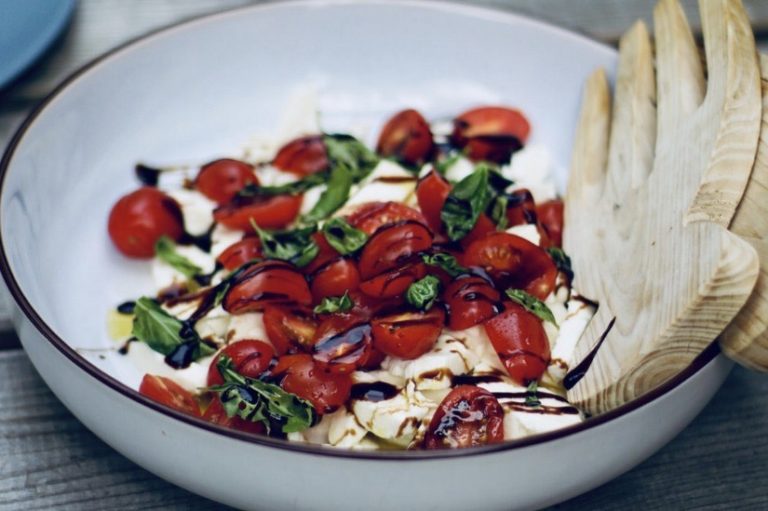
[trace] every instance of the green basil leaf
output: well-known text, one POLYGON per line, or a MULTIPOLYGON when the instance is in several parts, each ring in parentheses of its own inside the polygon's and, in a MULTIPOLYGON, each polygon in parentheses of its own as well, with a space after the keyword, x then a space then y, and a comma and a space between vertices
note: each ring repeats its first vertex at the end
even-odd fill
POLYGON ((240 197, 272 196, 281 195, 297 195, 326 182, 328 178, 328 171, 323 171, 305 177, 299 180, 275 186, 264 186, 249 184, 242 188, 236 196, 240 197))
POLYGON ((455 163, 461 159, 463 155, 458 152, 454 152, 434 163, 434 169, 440 174, 444 176, 450 167, 452 167, 455 163))
POLYGON ((448 273, 452 278, 463 274, 469 273, 469 270, 459 264, 455 257, 447 253, 436 253, 434 254, 426 254, 422 255, 422 259, 427 265, 439 267, 448 273))
POLYGON ((311 236, 318 230, 316 224, 291 230, 279 231, 267 231, 260 228, 252 221, 252 226, 260 238, 263 254, 269 258, 279 259, 291 262, 298 267, 306 266, 318 255, 319 248, 311 236))
POLYGON ((508 197, 502 194, 497 196, 493 201, 491 212, 491 218, 497 225, 497 229, 500 231, 506 231, 508 224, 507 210, 508 208, 508 197))
POLYGON ((313 310, 314 314, 319 314, 341 312, 349 311, 354 305, 353 301, 349 296, 347 291, 341 297, 325 297, 313 310))
POLYGON ((336 251, 343 255, 348 255, 356 252, 364 246, 368 239, 368 237, 366 233, 351 226, 347 221, 342 218, 332 218, 324 224, 322 230, 326 240, 336 251))
POLYGON ((333 166, 326 189, 322 193, 318 201, 307 214, 302 217, 303 222, 310 223, 318 221, 328 217, 347 202, 353 182, 353 172, 344 164, 338 164, 333 166))
POLYGON ((172 239, 164 235, 159 238, 155 244, 155 253, 158 258, 171 266, 189 279, 191 279, 198 275, 202 274, 202 269, 193 263, 187 258, 179 254, 176 250, 176 244, 172 239))
POLYGON ((141 297, 135 303, 132 335, 149 346, 153 350, 164 355, 169 355, 179 346, 186 343, 196 343, 193 360, 212 354, 215 350, 201 341, 194 328, 186 328, 182 322, 168 313, 153 299, 146 297, 141 297))
POLYGON ((552 312, 546 304, 537 298, 520 289, 507 289, 506 294, 511 300, 523 306, 525 309, 534 314, 542 320, 547 321, 558 327, 558 325, 552 312))
POLYGON ((423 279, 413 282, 406 291, 406 301, 415 307, 422 310, 428 310, 431 308, 439 294, 440 280, 436 277, 432 275, 426 275, 423 279))
POLYGON ((474 226, 479 216, 486 208, 492 197, 492 192, 489 186, 489 166, 484 164, 478 164, 474 172, 454 185, 443 206, 441 213, 441 219, 446 228, 447 236, 454 241, 459 240, 468 234, 474 226))
POLYGON ((562 272, 567 277, 568 281, 572 281, 574 277, 574 273, 572 269, 571 260, 569 256, 560 248, 556 247, 551 247, 546 250, 552 258, 558 270, 562 272))
POLYGON ((379 157, 361 142, 350 135, 340 134, 327 135, 323 138, 326 148, 328 157, 332 168, 339 166, 347 167, 352 176, 353 182, 357 183, 367 176, 379 162, 379 157))
POLYGON ((528 385, 527 389, 527 393, 525 403, 526 406, 535 407, 541 406, 541 402, 538 396, 538 382, 534 380, 528 385))

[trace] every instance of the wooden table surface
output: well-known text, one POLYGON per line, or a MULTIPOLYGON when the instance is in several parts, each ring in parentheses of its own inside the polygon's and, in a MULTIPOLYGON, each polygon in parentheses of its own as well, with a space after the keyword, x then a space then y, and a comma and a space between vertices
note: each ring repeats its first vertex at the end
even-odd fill
MULTIPOLYGON (((125 459, 84 428, 49 391, 31 365, 10 328, 8 298, 0 287, 0 511, 42 509, 222 509, 222 506, 171 485, 125 459)), ((768 445, 764 432, 768 431, 768 378, 737 368, 704 412, 685 431, 653 457, 630 472, 593 491, 553 508, 562 510, 581 509, 608 510, 644 509, 651 510, 684 509, 768 509, 768 445)), ((123 42, 164 25, 211 12, 257 2, 245 0, 80 0, 69 28, 48 53, 16 81, 0 91, 0 145, 2 149, 29 110, 65 76, 95 56, 123 42)), ((650 20, 653 2, 648 0, 484 0, 471 2, 531 15, 612 43, 637 17, 650 20)), ((761 49, 768 51, 768 0, 743 0, 750 12, 761 49)), ((695 28, 699 26, 692 0, 683 0, 695 28)))

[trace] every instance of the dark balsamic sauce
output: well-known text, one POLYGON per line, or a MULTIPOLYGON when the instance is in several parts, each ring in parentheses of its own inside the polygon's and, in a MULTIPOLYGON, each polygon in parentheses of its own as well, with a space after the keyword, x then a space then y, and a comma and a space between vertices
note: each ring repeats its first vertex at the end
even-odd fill
POLYGON ((563 381, 564 386, 568 391, 572 388, 584 377, 599 349, 614 325, 616 318, 614 317, 610 322, 593 349, 583 360, 568 373, 566 375, 563 381))
POLYGON ((164 360, 166 364, 175 369, 181 369, 189 367, 195 357, 196 352, 199 348, 197 341, 188 341, 179 345, 171 352, 166 356, 164 360))
POLYGON ((491 383, 503 381, 501 377, 495 374, 479 375, 468 375, 457 375, 452 377, 452 386, 465 385, 472 385, 476 386, 481 383, 491 383))
POLYGON ((134 301, 127 301, 120 304, 116 307, 117 312, 121 314, 133 314, 135 308, 136 302, 134 301))
POLYGON ((162 170, 157 168, 151 167, 140 163, 135 166, 135 174, 141 183, 145 185, 154 187, 158 185, 159 180, 159 176, 162 170))
POLYGON ((130 337, 117 351, 120 355, 127 355, 129 351, 129 347, 132 342, 136 342, 139 340, 138 339, 134 337, 130 337))
POLYGON ((179 244, 184 245, 192 245, 196 246, 205 252, 210 252, 212 244, 212 233, 214 226, 212 226, 208 231, 200 235, 192 235, 185 231, 178 241, 179 244))
POLYGON ((395 397, 399 392, 398 388, 390 384, 383 382, 375 382, 373 383, 357 383, 352 386, 350 397, 355 400, 364 400, 374 402, 384 401, 395 397))

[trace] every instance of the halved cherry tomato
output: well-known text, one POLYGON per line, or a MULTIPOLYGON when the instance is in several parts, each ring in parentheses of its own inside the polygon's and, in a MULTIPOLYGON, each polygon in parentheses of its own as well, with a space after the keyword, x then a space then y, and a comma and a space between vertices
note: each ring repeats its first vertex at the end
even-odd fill
POLYGON ((262 256, 261 243, 259 237, 247 237, 231 245, 226 249, 217 257, 217 261, 226 269, 231 271, 238 268, 245 263, 262 256))
POLYGON ((316 322, 310 309, 296 306, 279 306, 267 305, 264 310, 263 319, 267 336, 278 354, 281 355, 301 349, 307 350, 311 348, 317 326, 316 322))
POLYGON ((447 286, 443 296, 449 313, 448 327, 452 330, 463 330, 483 322, 497 314, 500 294, 488 281, 481 277, 472 275, 459 277, 447 286))
POLYGON ((428 312, 419 312, 413 311, 398 313, 375 319, 371 323, 374 347, 389 355, 409 360, 417 358, 427 352, 433 347, 441 332, 445 321, 445 314, 440 307, 432 307, 428 312))
POLYGON ((258 180, 255 174, 253 166, 245 162, 232 159, 220 159, 204 165, 200 170, 195 180, 195 187, 205 196, 221 205, 225 204, 232 200, 239 191, 248 184, 259 184, 258 180))
POLYGON ((464 265, 479 267, 488 272, 501 288, 512 287, 522 289, 543 301, 554 288, 558 270, 550 256, 545 250, 521 237, 504 232, 497 232, 488 235, 470 244, 465 253, 463 259, 464 265))
POLYGON ((329 164, 326 147, 324 142, 322 136, 307 136, 290 141, 279 149, 272 163, 273 166, 281 170, 292 173, 300 177, 302 177, 319 172, 328 168, 329 164))
POLYGON ((355 305, 349 313, 368 320, 383 311, 392 310, 404 303, 404 297, 391 297, 383 298, 370 296, 358 289, 350 292, 350 297, 355 305))
POLYGON ((419 253, 428 250, 432 244, 432 234, 426 226, 413 220, 406 220, 393 225, 380 228, 368 241, 364 247, 360 256, 359 269, 361 278, 367 280, 395 268, 400 267, 409 262, 419 253))
POLYGON ((182 212, 178 204, 174 199, 154 187, 143 187, 122 197, 113 207, 110 213, 108 221, 108 231, 111 239, 118 249, 126 256, 138 258, 151 258, 154 254, 154 247, 159 238, 165 235, 175 240, 179 240, 184 233, 182 212))
POLYGON ((409 286, 414 282, 425 277, 427 272, 426 267, 423 263, 412 263, 399 268, 387 271, 370 279, 360 283, 359 289, 369 297, 383 299, 392 299, 400 296, 405 293, 409 286))
POLYGON ((354 227, 363 231, 370 236, 381 227, 388 224, 392 224, 406 220, 412 220, 426 225, 426 221, 423 215, 418 211, 403 204, 396 202, 370 202, 361 205, 352 213, 347 218, 348 222, 354 227))
POLYGON ((429 449, 455 448, 479 446, 502 442, 504 438, 504 429, 503 425, 504 411, 497 399, 492 393, 479 387, 468 385, 461 385, 454 388, 443 400, 431 420, 424 439, 424 448, 429 449))
POLYGON ((436 232, 440 232, 442 227, 441 212, 445 202, 452 188, 449 182, 441 176, 435 170, 431 170, 424 178, 419 181, 416 191, 418 203, 421 211, 431 229, 436 232))
POLYGON ((386 357, 386 354, 375 348, 375 345, 371 350, 369 356, 365 360, 361 360, 360 370, 370 371, 378 369, 383 361, 386 357))
POLYGON ((210 364, 207 379, 207 386, 213 386, 225 383, 218 369, 217 364, 223 355, 229 356, 232 360, 234 370, 243 376, 254 379, 257 379, 263 372, 267 370, 275 354, 275 350, 268 344, 262 341, 254 340, 241 340, 228 345, 222 350, 217 355, 210 364))
POLYGON ((485 323, 484 328, 493 346, 507 370, 511 378, 521 385, 525 385, 540 378, 546 369, 550 361, 550 345, 541 320, 522 306, 513 302, 505 302, 505 310, 485 323))
POLYGON ((216 424, 241 431, 257 434, 264 434, 266 430, 262 422, 254 422, 243 419, 237 416, 228 417, 217 393, 212 399, 202 418, 207 421, 216 424))
POLYGON ((317 361, 327 364, 330 370, 334 372, 343 373, 351 372, 366 364, 371 357, 372 345, 371 326, 365 319, 353 314, 334 314, 322 320, 315 334, 313 350, 313 358, 317 361))
POLYGON ((474 161, 484 160, 499 163, 504 163, 508 162, 512 153, 521 148, 527 138, 530 131, 530 125, 524 115, 517 110, 504 107, 481 107, 465 112, 454 120, 454 130, 451 136, 451 142, 456 146, 463 149, 469 158, 474 161))
POLYGON ((252 197, 235 197, 231 202, 216 209, 213 214, 215 221, 231 229, 247 231, 252 230, 251 219, 262 229, 277 229, 285 227, 295 219, 300 209, 302 201, 302 195, 278 195, 267 197, 258 196, 252 197))
POLYGON ((341 296, 346 292, 352 291, 358 288, 360 281, 360 275, 354 261, 346 258, 340 258, 330 262, 316 270, 312 275, 311 280, 311 290, 313 297, 315 303, 320 303, 324 297, 341 296))
POLYGON ((327 241, 323 233, 321 232, 317 232, 312 235, 312 238, 318 247, 318 253, 312 261, 306 266, 302 270, 305 275, 310 275, 318 269, 333 260, 341 257, 341 254, 334 249, 327 241))
POLYGON ((478 218, 478 219, 473 228, 465 237, 460 240, 461 245, 466 249, 473 241, 484 238, 488 234, 497 231, 496 226, 492 220, 485 213, 481 213, 478 218))
POLYGON ((347 374, 335 374, 324 364, 315 361, 310 355, 300 354, 296 355, 287 355, 280 358, 272 373, 278 376, 282 376, 281 386, 284 390, 309 401, 319 415, 331 412, 346 403, 350 395, 352 384, 351 376, 347 374))
POLYGON ((288 263, 271 260, 252 265, 237 277, 226 294, 223 301, 223 308, 232 315, 250 311, 262 311, 267 304, 283 304, 290 303, 307 306, 311 304, 312 300, 310 291, 304 276, 288 263))
POLYGON ((539 220, 548 234, 551 244, 558 247, 562 247, 562 235, 564 220, 564 205, 562 200, 556 199, 541 203, 536 209, 539 220))
POLYGON ((420 166, 430 159, 434 151, 434 144, 432 134, 428 123, 420 113, 412 109, 408 109, 397 113, 384 125, 377 144, 377 152, 384 157, 393 157, 398 161, 411 166, 420 166))
POLYGON ((161 404, 190 415, 196 416, 200 416, 200 411, 199 406, 193 394, 169 378, 149 374, 145 374, 141 382, 139 389, 139 393, 161 404))
POLYGON ((532 195, 530 191, 526 189, 520 189, 512 192, 508 195, 507 218, 509 227, 513 226, 527 224, 535 224, 537 221, 537 209, 532 195))

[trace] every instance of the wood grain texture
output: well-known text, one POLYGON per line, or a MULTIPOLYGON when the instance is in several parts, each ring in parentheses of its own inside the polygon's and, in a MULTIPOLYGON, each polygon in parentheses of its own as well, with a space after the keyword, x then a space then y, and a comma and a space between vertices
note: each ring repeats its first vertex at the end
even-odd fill
MULTIPOLYGON (((676 0, 661 0, 655 11, 657 73, 655 77, 651 44, 645 25, 640 21, 622 38, 604 184, 595 181, 595 169, 584 171, 604 148, 604 134, 595 132, 594 141, 577 140, 566 199, 565 249, 573 257, 576 290, 601 305, 579 341, 569 366, 593 356, 588 372, 568 393, 570 401, 593 413, 602 413, 644 394, 681 371, 722 332, 748 299, 758 277, 759 263, 755 248, 725 229, 736 210, 750 176, 759 139, 761 110, 760 74, 752 32, 738 0, 705 0, 701 1, 707 61, 707 88, 696 47, 682 10, 676 0), (658 125, 655 112, 658 97, 658 125)), ((585 100, 583 129, 602 130, 605 122, 589 129, 584 125, 595 117, 595 104, 605 109, 606 98, 585 100)), ((605 87, 594 87, 594 93, 605 96, 605 87)))

